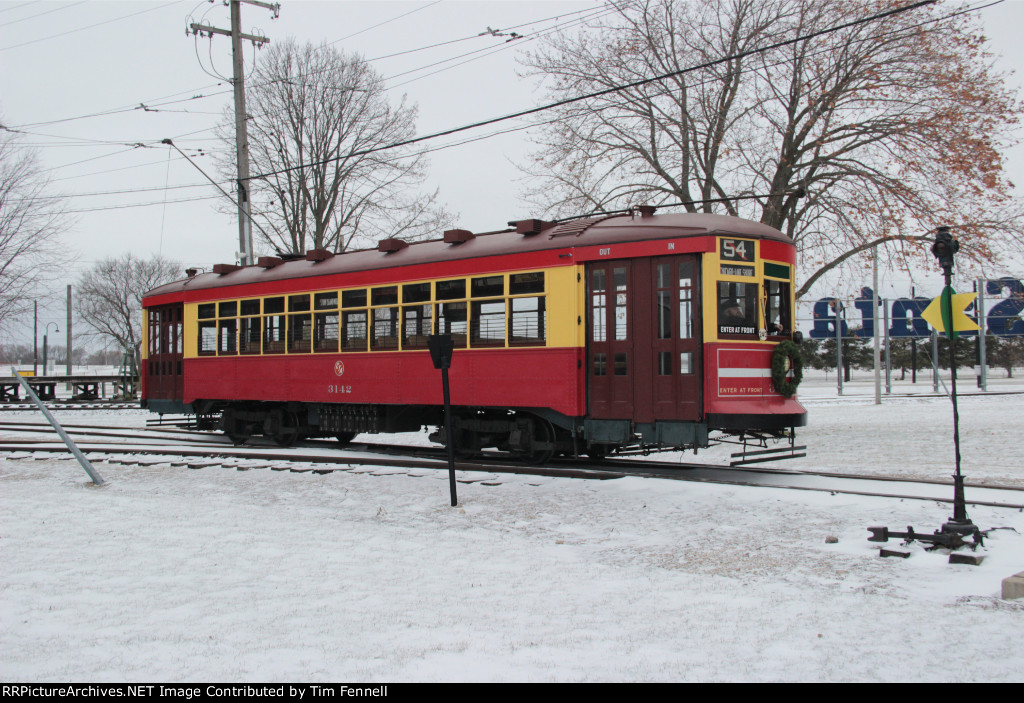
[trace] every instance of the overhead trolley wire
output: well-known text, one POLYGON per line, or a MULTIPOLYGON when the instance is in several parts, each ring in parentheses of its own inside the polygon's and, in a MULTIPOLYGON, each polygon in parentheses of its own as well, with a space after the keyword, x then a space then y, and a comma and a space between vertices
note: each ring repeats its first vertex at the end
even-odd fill
MULTIPOLYGON (((12 125, 10 129, 18 129, 30 127, 36 127, 97 117, 134 112, 140 110, 159 111, 161 107, 230 94, 231 89, 208 93, 197 93, 224 85, 224 81, 204 86, 188 91, 183 91, 160 97, 147 99, 124 106, 87 114, 52 120, 12 125), (182 95, 189 95, 189 97, 177 98, 182 95)), ((607 3, 596 8, 588 8, 547 17, 495 30, 500 33, 565 17, 605 10, 612 3, 607 3)), ((491 33, 485 31, 477 34, 457 39, 399 52, 365 60, 370 62, 407 54, 413 53, 486 36, 491 33)), ((259 87, 265 84, 255 83, 250 83, 249 88, 259 87)), ((456 56, 448 60, 454 60, 462 56, 456 56)), ((430 66, 426 66, 412 71, 421 70, 430 66)), ((495 47, 486 47, 490 49, 495 47)))
POLYGON ((763 53, 852 27, 879 20, 936 3, 939 0, 920 0, 919 2, 885 11, 869 16, 754 49, 723 57, 687 68, 573 97, 497 117, 386 145, 351 152, 346 155, 280 169, 250 176, 249 181, 300 169, 313 167, 349 158, 409 145, 508 120, 522 117, 590 99, 638 87, 748 56, 763 53))
POLYGON ((70 30, 60 33, 17 44, 4 47, 0 47, 0 51, 4 51, 29 45, 83 31, 139 15, 163 9, 172 5, 178 4, 178 0, 175 0, 158 6, 145 9, 126 15, 114 18, 86 26, 70 30))
POLYGON ((72 8, 78 5, 84 4, 88 0, 80 0, 77 2, 52 9, 26 17, 1 24, 0 27, 4 27, 53 13, 72 8))

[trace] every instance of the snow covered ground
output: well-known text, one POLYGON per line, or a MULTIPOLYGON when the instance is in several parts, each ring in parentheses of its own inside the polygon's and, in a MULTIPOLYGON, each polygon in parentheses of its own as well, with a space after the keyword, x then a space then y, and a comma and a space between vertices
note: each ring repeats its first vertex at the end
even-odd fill
MULTIPOLYGON (((990 534, 982 566, 948 565, 947 554, 910 546, 910 559, 881 559, 865 528, 875 525, 933 531, 952 514, 948 504, 644 479, 588 481, 521 476, 495 477, 497 485, 459 484, 460 506, 449 506, 446 472, 414 471, 307 473, 95 464, 110 485, 92 489, 75 461, 43 454, 17 460, 0 454, 0 681, 332 681, 1024 681, 1024 601, 1000 600, 1000 581, 1024 569, 1024 514, 1006 509, 970 507, 970 516, 980 527, 1013 527, 990 534)), ((953 468, 951 403, 945 398, 890 399, 874 407, 871 388, 861 382, 838 399, 824 379, 809 378, 801 391, 812 417, 799 439, 811 446, 807 458, 788 465, 856 473, 947 478, 953 468)), ((970 480, 1024 486, 1020 436, 1024 395, 961 398, 964 469, 970 480)), ((64 412, 66 422, 89 423, 110 415, 64 412)), ((142 425, 143 414, 125 410, 114 423, 142 425)), ((713 450, 696 458, 724 457, 727 452, 713 450)))

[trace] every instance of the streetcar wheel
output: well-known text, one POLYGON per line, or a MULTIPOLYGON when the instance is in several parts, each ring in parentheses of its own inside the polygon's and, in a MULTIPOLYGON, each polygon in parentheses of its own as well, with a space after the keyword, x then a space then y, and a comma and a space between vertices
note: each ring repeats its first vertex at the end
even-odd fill
POLYGON ((357 434, 354 432, 340 432, 335 435, 338 441, 340 446, 344 447, 349 445, 357 434))
POLYGON ((537 416, 532 423, 534 428, 530 451, 518 453, 517 456, 525 463, 536 465, 542 464, 548 461, 555 455, 555 432, 550 422, 537 416))
POLYGON ((289 447, 293 445, 299 439, 299 433, 298 418, 294 413, 278 409, 272 411, 268 419, 273 429, 270 435, 273 440, 278 446, 289 447))
POLYGON ((251 433, 248 426, 236 418, 233 410, 229 409, 224 411, 222 418, 222 424, 225 435, 236 445, 242 445, 246 443, 250 437, 251 433))

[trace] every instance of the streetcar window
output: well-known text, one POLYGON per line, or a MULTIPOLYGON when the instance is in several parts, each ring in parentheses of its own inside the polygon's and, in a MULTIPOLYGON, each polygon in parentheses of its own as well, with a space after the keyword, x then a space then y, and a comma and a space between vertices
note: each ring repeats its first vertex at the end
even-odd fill
POLYGON ((625 353, 614 353, 614 375, 619 376, 628 375, 627 354, 625 353))
POLYGON ((336 309, 338 306, 338 297, 337 292, 333 291, 328 292, 318 293, 314 295, 314 310, 327 310, 336 309))
POLYGON ((398 319, 399 309, 395 307, 373 308, 373 336, 371 343, 372 349, 398 349, 398 319))
POLYGON ((791 328, 790 315, 790 283, 766 279, 766 307, 765 311, 766 317, 765 323, 769 335, 786 335, 791 328))
MULTIPOLYGON (((285 323, 286 317, 282 314, 277 315, 270 315, 263 318, 263 351, 267 354, 279 354, 285 352, 285 332, 286 328, 285 323)), ((265 302, 265 307, 273 300, 280 301, 283 312, 283 298, 276 299, 267 299, 265 302)))
POLYGON ((198 305, 198 319, 208 319, 216 317, 216 303, 208 303, 198 305))
POLYGON ((694 352, 682 352, 680 355, 680 374, 687 375, 695 373, 694 366, 694 352))
POLYGON ((436 285, 436 300, 454 300, 466 298, 466 283, 465 279, 454 279, 456 280, 438 281, 436 285))
POLYGON ((398 286, 387 286, 389 287, 372 288, 371 302, 373 306, 382 305, 390 305, 398 303, 398 286))
POLYGON ((288 303, 288 308, 289 312, 297 312, 310 310, 310 295, 307 294, 289 296, 288 303))
POLYGON ((593 360, 593 376, 607 376, 607 357, 605 353, 595 353, 593 360))
POLYGON ((218 317, 233 317, 237 315, 237 301, 228 301, 219 303, 218 308, 218 317))
POLYGON ((544 293, 544 272, 531 272, 533 273, 514 274, 510 275, 509 286, 509 291, 511 295, 535 293, 544 293))
POLYGON ((451 335, 456 348, 465 348, 467 339, 467 302, 456 302, 438 303, 437 308, 437 333, 451 335))
MULTIPOLYGON (((239 350, 241 354, 259 354, 261 351, 260 337, 261 321, 258 317, 240 319, 239 350)), ((245 301, 243 301, 243 310, 245 307, 245 301)))
POLYGON ((272 298, 266 298, 264 301, 264 314, 282 313, 285 312, 284 297, 276 297, 272 298))
POLYGON ((242 300, 240 303, 240 314, 244 316, 259 315, 260 313, 260 299, 251 299, 249 300, 242 300))
POLYGON ((605 274, 604 269, 594 269, 591 278, 592 303, 591 307, 592 313, 592 339, 596 342, 602 342, 606 340, 606 306, 607 308, 605 274))
MULTIPOLYGON (((431 324, 431 315, 432 307, 429 303, 420 305, 407 305, 402 308, 403 323, 402 328, 402 349, 424 349, 428 348, 427 340, 432 331, 431 324)), ((428 298, 429 296, 429 283, 428 288, 428 298)))
POLYGON ((216 321, 212 320, 208 321, 202 321, 199 323, 198 346, 198 355, 216 355, 216 350, 217 338, 216 321))
POLYGON ((679 266, 679 275, 678 279, 679 291, 679 312, 680 318, 679 339, 690 339, 694 337, 693 320, 693 298, 694 294, 693 287, 694 283, 693 268, 693 262, 681 262, 679 266))
MULTIPOLYGON (((341 351, 367 351, 367 310, 358 310, 342 312, 341 351)), ((364 301, 365 303, 365 291, 362 291, 364 301)))
POLYGON ((470 346, 475 347, 504 346, 505 338, 505 320, 506 306, 504 298, 496 300, 480 301, 473 301, 471 311, 471 333, 470 346))
POLYGON ((218 353, 222 355, 233 355, 237 353, 237 319, 233 319, 220 320, 218 324, 218 353))
MULTIPOLYGON (((311 318, 309 314, 288 315, 288 329, 287 334, 288 345, 287 353, 309 353, 311 350, 311 318)), ((308 296, 306 296, 307 302, 308 306, 308 296)))
POLYGON ((422 283, 418 284, 408 284, 402 286, 402 303, 409 303, 429 301, 431 296, 430 283, 422 283))
POLYGON ((737 334, 748 335, 757 333, 757 284, 720 281, 718 285, 718 314, 719 334, 737 334))
MULTIPOLYGON (((614 340, 625 340, 628 338, 627 299, 627 279, 626 268, 613 268, 613 284, 615 289, 614 332, 614 340)), ((625 375, 618 373, 618 367, 616 367, 616 375, 625 375)))
POLYGON ((324 352, 337 353, 339 346, 339 315, 337 311, 321 313, 316 313, 314 317, 314 327, 313 331, 314 351, 320 353, 324 352))
POLYGON ((546 305, 544 297, 511 298, 510 327, 510 345, 541 345, 545 344, 546 322, 546 305))
POLYGON ((477 298, 484 297, 504 296, 504 277, 500 275, 476 278, 473 277, 471 287, 471 297, 477 298))
POLYGON ((672 375, 672 366, 671 362, 672 356, 671 352, 662 351, 658 353, 658 375, 664 376, 668 376, 672 375))
POLYGON ((365 307, 367 304, 367 293, 365 289, 342 291, 342 308, 350 308, 365 307))

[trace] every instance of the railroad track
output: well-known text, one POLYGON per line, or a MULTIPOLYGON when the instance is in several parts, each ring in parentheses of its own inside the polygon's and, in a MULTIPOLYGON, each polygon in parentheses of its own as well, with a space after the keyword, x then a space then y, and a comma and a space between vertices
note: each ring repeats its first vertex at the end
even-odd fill
MULTIPOLYGON (((66 411, 71 410, 77 411, 82 410, 109 410, 142 409, 138 401, 68 401, 60 402, 46 401, 46 407, 50 410, 66 411)), ((38 413, 38 409, 30 400, 15 403, 0 403, 0 412, 32 411, 38 413)))
MULTIPOLYGON (((94 457, 136 457, 119 463, 139 463, 146 456, 144 463, 162 463, 193 468, 220 466, 242 470, 265 468, 303 472, 358 471, 358 467, 381 467, 386 472, 418 470, 446 471, 447 463, 443 448, 357 442, 343 449, 331 440, 307 440, 287 449, 259 441, 239 448, 218 434, 167 428, 122 429, 85 425, 66 425, 69 434, 87 438, 78 445, 83 452, 94 457)), ((507 457, 496 455, 455 462, 463 483, 489 482, 469 474, 491 475, 514 474, 568 478, 607 480, 629 476, 755 487, 764 487, 952 503, 952 483, 938 480, 909 480, 893 476, 870 477, 859 475, 774 468, 728 467, 716 464, 686 464, 635 459, 609 459, 599 462, 570 459, 554 461, 547 466, 529 466, 509 462, 507 457)), ((1024 510, 1024 488, 967 483, 969 504, 1024 510)), ((42 436, 33 439, 15 438, 0 439, 0 454, 68 453, 59 441, 42 436)), ((53 436, 49 427, 36 423, 7 423, 0 423, 0 430, 53 436)))

